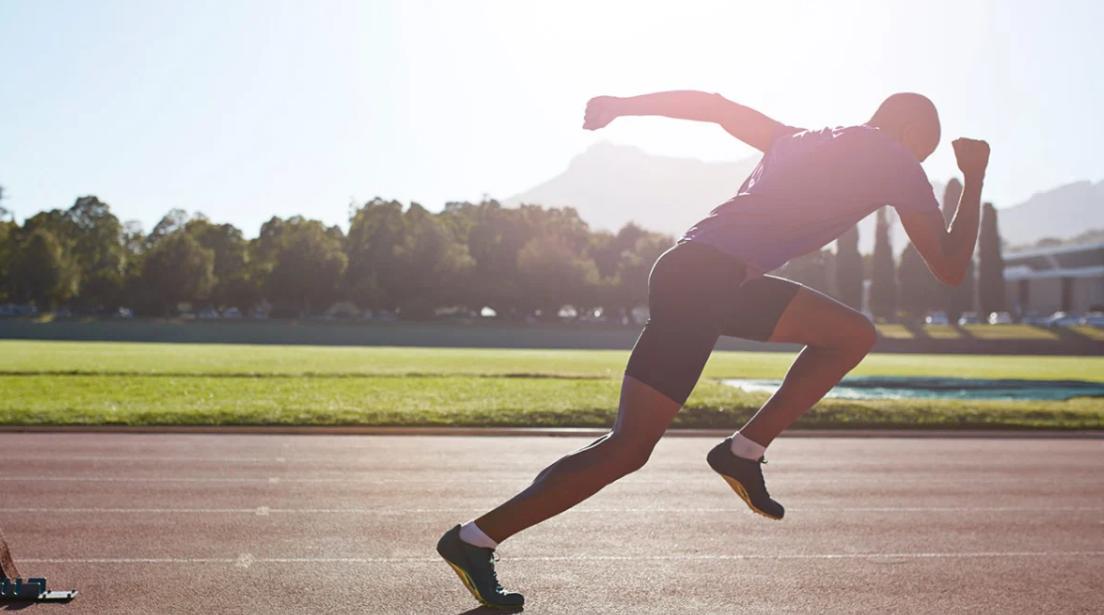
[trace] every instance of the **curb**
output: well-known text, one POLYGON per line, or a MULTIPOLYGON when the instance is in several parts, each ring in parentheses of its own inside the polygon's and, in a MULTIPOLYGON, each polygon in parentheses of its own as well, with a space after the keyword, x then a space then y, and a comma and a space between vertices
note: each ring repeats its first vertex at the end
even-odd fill
MULTIPOLYGON (((472 427, 305 426, 87 426, 81 425, 67 426, 1 425, 0 433, 169 434, 246 435, 368 435, 406 436, 585 437, 597 437, 608 432, 608 428, 472 427)), ((958 438, 1019 439, 1079 439, 1104 440, 1104 430, 968 430, 842 429, 796 429, 784 432, 783 437, 814 438, 958 438)), ((726 437, 732 433, 732 429, 670 429, 665 433, 665 437, 726 437)))

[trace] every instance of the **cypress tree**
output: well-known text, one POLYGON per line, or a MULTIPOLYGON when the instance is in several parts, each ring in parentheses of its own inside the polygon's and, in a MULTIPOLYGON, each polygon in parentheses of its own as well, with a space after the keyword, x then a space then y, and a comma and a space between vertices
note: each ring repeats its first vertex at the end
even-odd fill
POLYGON ((985 203, 982 210, 978 243, 978 302, 983 316, 993 312, 1005 310, 1005 294, 1004 265, 1001 249, 996 208, 990 203, 985 203))
POLYGON ((863 288, 863 266, 862 257, 858 249, 859 237, 859 232, 857 224, 839 237, 836 242, 835 279, 837 299, 856 310, 862 310, 863 288))
POLYGON ((897 281, 899 292, 899 307, 909 318, 921 318, 930 310, 935 308, 941 303, 940 299, 941 285, 932 274, 915 246, 910 242, 902 252, 897 270, 897 281))
POLYGON ((875 319, 879 319, 891 321, 896 318, 897 294, 894 259, 889 234, 889 225, 886 215, 886 207, 877 209, 875 242, 873 254, 870 293, 870 309, 875 319))

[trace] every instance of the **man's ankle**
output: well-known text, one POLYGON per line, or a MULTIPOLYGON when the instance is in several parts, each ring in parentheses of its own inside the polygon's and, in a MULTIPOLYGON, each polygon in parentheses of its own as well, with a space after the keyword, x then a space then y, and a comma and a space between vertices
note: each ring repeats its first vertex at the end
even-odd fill
POLYGON ((494 549, 497 547, 497 542, 492 539, 488 536, 476 525, 474 519, 461 525, 459 537, 463 542, 476 547, 494 549))
POLYGON ((731 452, 736 456, 744 459, 753 460, 757 460, 763 457, 765 453, 766 447, 744 436, 740 432, 736 432, 732 436, 730 447, 731 452))

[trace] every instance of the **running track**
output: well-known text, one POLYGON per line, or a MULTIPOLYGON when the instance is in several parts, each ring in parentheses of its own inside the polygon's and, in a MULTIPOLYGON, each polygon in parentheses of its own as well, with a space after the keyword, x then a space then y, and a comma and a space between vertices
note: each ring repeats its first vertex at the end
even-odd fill
MULTIPOLYGON (((498 568, 504 584, 527 593, 527 613, 1059 613, 1102 612, 1104 603, 1104 441, 1027 439, 796 438, 777 441, 765 466, 771 491, 788 506, 787 519, 776 523, 751 514, 703 462, 713 438, 666 438, 648 466, 567 513, 504 543, 498 568)), ((33 605, 26 613, 479 613, 474 602, 432 548, 440 532, 519 489, 556 456, 589 442, 590 438, 85 434, 0 434, 0 521, 24 576, 47 576, 55 589, 79 588, 81 595, 69 605, 33 605)))

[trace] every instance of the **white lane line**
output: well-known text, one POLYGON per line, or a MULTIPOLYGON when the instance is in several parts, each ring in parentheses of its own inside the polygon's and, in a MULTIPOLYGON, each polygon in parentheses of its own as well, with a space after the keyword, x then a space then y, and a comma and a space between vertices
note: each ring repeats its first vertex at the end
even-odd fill
MULTIPOLYGON (((286 463, 287 459, 283 457, 225 457, 197 458, 193 456, 101 456, 97 455, 77 456, 47 456, 30 454, 26 455, 8 455, 0 456, 0 464, 9 465, 15 463, 28 461, 58 463, 73 461, 106 462, 185 462, 194 463, 198 462, 213 463, 286 463)), ((348 464, 353 461, 337 459, 315 458, 304 458, 295 460, 302 463, 311 462, 326 463, 324 462, 348 464)))
MULTIPOLYGON (((483 509, 471 508, 416 508, 394 509, 356 508, 273 508, 261 506, 253 508, 144 508, 68 507, 63 508, 29 507, 0 508, 0 514, 41 514, 45 513, 68 514, 237 514, 255 516, 310 514, 396 515, 438 513, 465 513, 478 512, 483 509)), ((1104 507, 1040 507, 934 507, 790 507, 787 511, 807 513, 860 512, 885 513, 974 513, 989 512, 1034 513, 1104 512, 1104 507)), ((672 508, 625 507, 621 508, 582 508, 570 509, 567 513, 590 513, 609 514, 632 513, 716 513, 747 512, 747 507, 684 507, 672 508)))
MULTIPOLYGON (((247 483, 270 484, 293 483, 396 484, 420 484, 440 485, 450 482, 439 478, 431 479, 406 478, 388 479, 378 479, 356 476, 327 478, 309 477, 151 477, 92 476, 0 476, 0 482, 32 482, 137 483, 247 483)), ((941 484, 972 485, 1012 484, 1019 485, 1040 483, 1048 485, 1056 485, 1056 479, 1052 477, 1024 478, 978 477, 958 477, 950 479, 944 476, 905 479, 896 477, 890 479, 878 477, 826 478, 804 476, 800 477, 779 477, 775 479, 778 484, 820 486, 824 485, 870 483, 888 488, 903 485, 941 484)), ((684 478, 666 480, 634 479, 620 481, 618 485, 669 485, 692 486, 712 482, 714 478, 704 474, 704 477, 684 478)), ((517 478, 481 479, 463 479, 464 484, 481 484, 498 483, 517 484, 532 480, 533 475, 525 475, 517 478)), ((1078 479, 1061 479, 1060 486, 1104 486, 1104 474, 1100 478, 1078 479)))
MULTIPOLYGON (((730 555, 720 554, 644 555, 639 556, 617 555, 525 556, 508 558, 510 562, 601 561, 715 561, 828 560, 925 559, 1017 558, 1082 557, 1104 557, 1104 551, 995 551, 973 552, 930 552, 844 553, 744 554, 730 555)), ((236 558, 20 558, 21 562, 32 564, 195 564, 208 563, 233 565, 237 567, 249 567, 259 564, 382 564, 439 563, 440 558, 422 557, 336 558, 259 558, 245 553, 236 558)))

